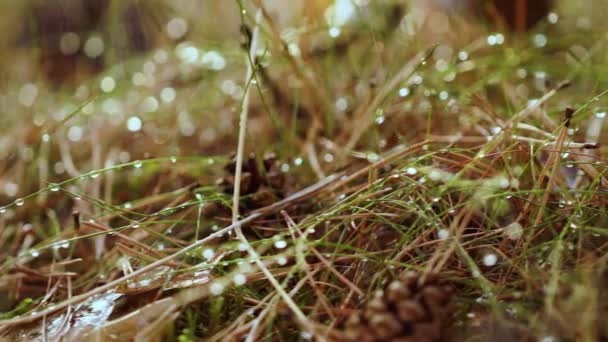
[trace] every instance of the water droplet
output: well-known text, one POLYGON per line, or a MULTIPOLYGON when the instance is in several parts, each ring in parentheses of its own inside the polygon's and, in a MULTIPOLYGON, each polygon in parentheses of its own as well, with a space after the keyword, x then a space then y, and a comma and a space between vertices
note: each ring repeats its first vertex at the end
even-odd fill
POLYGON ((22 206, 24 203, 24 199, 20 198, 18 199, 16 199, 14 203, 15 203, 16 206, 22 206))
POLYGON ((53 244, 52 247, 55 250, 61 249, 65 249, 69 248, 70 243, 66 240, 62 240, 53 244))
POLYGON ((188 31, 188 23, 185 19, 180 17, 170 19, 166 26, 167 35, 172 39, 176 40, 182 38, 188 31))
MULTIPOLYGON (((205 68, 216 71, 223 70, 226 66, 226 61, 222 54, 217 51, 213 50, 205 53, 201 58, 201 62, 205 68)), ((255 78, 251 80, 251 84, 257 84, 257 80, 255 78)))
POLYGON ((38 89, 36 85, 32 83, 27 83, 21 87, 18 95, 18 99, 21 104, 27 107, 29 107, 33 105, 38 95, 38 89))
POLYGON ((604 111, 600 112, 595 113, 595 117, 598 118, 602 119, 606 117, 606 112, 604 111))
POLYGON ((275 242, 274 245, 277 249, 282 249, 287 247, 287 242, 283 240, 279 240, 275 242))
POLYGON ((446 240, 449 236, 449 231, 446 229, 440 229, 438 232, 438 238, 441 240, 446 240))
POLYGON ((112 92, 115 89, 116 83, 114 79, 114 78, 107 76, 101 80, 100 85, 101 90, 106 93, 112 92))
POLYGON ((80 46, 80 38, 77 33, 71 32, 67 32, 62 35, 59 42, 59 47, 61 52, 65 55, 71 55, 77 52, 80 46))
POLYGON ((379 160, 379 158, 378 154, 374 153, 375 152, 371 152, 367 154, 367 160, 370 162, 375 162, 379 160))
POLYGON ((244 243, 240 243, 237 248, 238 248, 239 251, 243 252, 247 250, 247 245, 244 243))
POLYGON ((282 266, 286 265, 287 263, 287 258, 283 256, 279 256, 277 259, 277 263, 282 266))
POLYGON ((326 153, 325 155, 324 153, 323 160, 328 163, 329 163, 333 162, 334 158, 334 156, 330 153, 326 153))
POLYGON ((522 237, 523 233, 523 227, 518 222, 514 222, 505 227, 505 234, 508 239, 514 240, 518 240, 522 237))
POLYGON ((93 179, 98 178, 99 176, 99 172, 93 172, 89 174, 89 177, 93 179))
POLYGON ((60 186, 57 184, 55 184, 51 183, 50 187, 50 191, 55 192, 59 191, 60 190, 60 186))
POLYGON ((458 59, 462 61, 466 61, 469 57, 469 56, 468 52, 463 50, 458 53, 458 59))
POLYGON ((85 55, 90 58, 96 58, 100 56, 103 52, 104 50, 104 44, 103 40, 99 37, 98 36, 94 36, 90 38, 85 42, 84 49, 85 55))
POLYGON ((335 106, 338 111, 343 112, 347 110, 348 108, 348 102, 346 98, 342 97, 341 97, 336 100, 335 106))
POLYGON ((486 40, 488 44, 492 46, 497 44, 497 39, 495 35, 489 35, 486 40))
POLYGON ((131 227, 131 228, 136 229, 140 228, 141 226, 139 224, 135 223, 136 224, 132 224, 131 227))
POLYGON ((483 264, 486 266, 490 267, 496 265, 498 258, 496 254, 490 253, 491 254, 486 254, 483 258, 483 264))
POLYGON ((541 48, 539 47, 543 47, 547 45, 547 37, 543 34, 539 33, 535 35, 534 36, 533 41, 535 46, 541 48))
POLYGON ((83 136, 83 129, 79 126, 72 126, 68 129, 68 133, 67 135, 69 140, 73 142, 76 142, 81 140, 83 136))
POLYGON ((409 175, 416 175, 418 171, 417 170, 417 169, 413 167, 409 167, 406 169, 406 173, 409 175))
POLYGON ((329 33, 330 37, 335 38, 339 36, 341 32, 339 28, 337 27, 332 27, 329 29, 329 33))
POLYGON ((211 284, 210 289, 211 294, 215 295, 219 295, 223 292, 224 288, 224 286, 222 283, 218 282, 215 282, 211 284))
POLYGON ((127 129, 132 132, 136 132, 141 130, 143 124, 141 119, 137 116, 132 116, 128 118, 127 121, 126 126, 127 124, 127 129))
POLYGON ((134 167, 134 168, 138 169, 142 167, 143 165, 144 164, 140 161, 135 161, 133 165, 134 167))
POLYGON ((558 14, 554 12, 550 12, 547 17, 548 21, 552 24, 556 24, 559 18, 558 14))
POLYGON ((213 249, 209 248, 208 248, 204 250, 202 254, 204 258, 206 258, 208 260, 214 257, 215 253, 213 249))
POLYGON ((246 276, 243 274, 239 273, 235 275, 234 274, 233 281, 236 286, 239 286, 245 284, 247 280, 246 276))
POLYGON ((294 159, 294 165, 296 166, 298 166, 302 165, 303 161, 303 159, 304 158, 298 157, 294 159))
POLYGON ((437 181, 441 179, 441 173, 437 170, 431 170, 428 175, 429 179, 434 180, 432 181, 437 181))
POLYGON ((34 249, 29 251, 29 255, 30 255, 35 258, 39 256, 40 254, 41 253, 37 250, 34 249))
POLYGON ((410 93, 410 89, 406 87, 403 87, 399 89, 399 96, 402 97, 407 97, 410 93))

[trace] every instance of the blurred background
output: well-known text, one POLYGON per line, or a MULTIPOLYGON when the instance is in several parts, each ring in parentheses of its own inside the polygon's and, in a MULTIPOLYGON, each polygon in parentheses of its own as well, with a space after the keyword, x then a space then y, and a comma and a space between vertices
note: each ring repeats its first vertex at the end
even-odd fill
MULTIPOLYGON (((244 52, 254 15, 251 2, 190 0, 47 0, 1 1, 0 6, 0 170, 0 195, 6 202, 31 191, 53 179, 62 179, 107 165, 160 156, 232 153, 235 145, 236 119, 242 97, 246 64, 244 52)), ((498 90, 490 85, 513 79, 510 90, 497 97, 497 104, 512 109, 540 96, 550 84, 573 73, 583 79, 602 78, 597 66, 607 58, 601 53, 606 36, 600 25, 607 6, 604 1, 536 0, 497 1, 471 0, 398 1, 344 0, 267 0, 262 3, 273 25, 264 25, 258 55, 261 82, 259 92, 254 92, 249 137, 257 142, 251 149, 263 153, 271 141, 286 159, 294 160, 305 155, 300 146, 312 111, 322 110, 325 116, 317 145, 320 162, 333 161, 332 150, 344 143, 357 107, 416 53, 436 44, 430 69, 414 76, 398 89, 399 103, 384 110, 413 113, 433 107, 444 113, 457 112, 477 92, 495 96, 498 90), (319 88, 319 94, 311 94, 294 72, 294 65, 319 88), (556 56, 538 65, 535 57, 556 56), (481 73, 486 80, 475 83, 481 73)), ((423 126, 380 128, 384 137, 365 147, 379 150, 413 137, 423 126)), ((597 89, 602 80, 579 83, 579 89, 597 89)))

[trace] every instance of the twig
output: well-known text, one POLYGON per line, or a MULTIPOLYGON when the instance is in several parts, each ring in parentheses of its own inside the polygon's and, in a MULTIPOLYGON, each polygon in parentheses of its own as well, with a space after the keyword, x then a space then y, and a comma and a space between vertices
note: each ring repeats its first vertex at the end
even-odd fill
POLYGON ((247 59, 248 63, 246 79, 248 83, 244 95, 242 103, 236 161, 236 166, 234 184, 232 219, 233 225, 236 225, 235 230, 236 235, 246 247, 248 253, 287 305, 292 311, 303 326, 311 331, 312 325, 308 319, 293 300, 285 291, 281 285, 264 264, 257 253, 251 246, 247 239, 242 232, 241 225, 238 221, 239 213, 239 209, 240 185, 242 173, 242 168, 248 112, 249 97, 250 93, 249 89, 249 80, 253 77, 254 65, 253 66, 259 31, 259 25, 263 13, 261 8, 257 8, 255 19, 255 24, 250 45, 250 51, 247 59))

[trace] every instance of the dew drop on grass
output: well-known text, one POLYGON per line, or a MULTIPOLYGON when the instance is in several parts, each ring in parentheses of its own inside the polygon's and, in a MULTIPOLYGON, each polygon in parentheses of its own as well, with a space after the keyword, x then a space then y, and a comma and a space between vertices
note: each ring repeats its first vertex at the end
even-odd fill
POLYGON ((135 161, 133 165, 134 167, 134 168, 138 169, 142 167, 143 165, 144 164, 140 161, 135 161))
POLYGON ((60 186, 57 184, 51 184, 50 187, 50 191, 55 192, 59 191, 60 190, 60 186))
POLYGON ((602 111, 603 112, 599 112, 595 113, 595 117, 598 118, 602 119, 606 117, 606 112, 602 111))
POLYGON ((277 263, 282 266, 286 265, 287 263, 287 258, 283 256, 279 256, 277 259, 277 263))
POLYGON ((298 157, 294 159, 294 165, 296 166, 298 166, 302 165, 303 161, 303 159, 304 158, 298 157))
POLYGON ((240 273, 239 273, 235 275, 234 274, 233 281, 236 286, 240 286, 246 283, 247 279, 245 275, 240 273))
POLYGON ((215 295, 219 295, 223 292, 224 288, 224 286, 222 283, 218 282, 215 282, 211 284, 210 289, 211 294, 215 295))
POLYGON ((283 240, 279 240, 275 242, 274 245, 277 249, 283 249, 287 246, 287 242, 283 240))
POLYGON ((204 248, 203 254, 202 252, 203 257, 209 260, 210 259, 214 257, 215 253, 213 249, 209 248, 205 249, 204 248))
POLYGON ((441 240, 446 240, 449 236, 449 231, 446 229, 440 229, 438 232, 438 238, 441 240))
POLYGON ((53 244, 52 247, 55 250, 63 249, 67 249, 69 246, 69 242, 66 240, 62 240, 53 244))
POLYGON ((30 255, 35 258, 39 256, 40 254, 41 253, 37 250, 34 249, 29 251, 29 255, 30 255))
POLYGON ((483 258, 483 264, 488 267, 490 267, 495 266, 498 260, 498 257, 495 255, 497 254, 489 253, 491 254, 486 254, 483 258))
POLYGON ((176 163, 177 159, 177 158, 173 156, 169 158, 170 162, 172 163, 176 163))
POLYGON ((547 44, 547 38, 544 34, 540 33, 535 35, 534 36, 533 40, 535 46, 540 48, 546 46, 547 44))
POLYGON ((508 239, 513 240, 518 240, 522 237, 523 233, 523 227, 518 222, 514 222, 510 224, 505 228, 505 234, 508 239))
POLYGON ((237 248, 238 248, 239 251, 243 252, 247 250, 247 245, 244 243, 240 243, 237 248))
POLYGON ((339 36, 340 34, 341 33, 339 28, 337 27, 331 27, 329 30, 329 36, 333 38, 335 38, 339 36))
POLYGON ((93 179, 98 178, 99 174, 98 172, 93 172, 95 173, 92 173, 88 176, 91 176, 89 177, 93 179))
POLYGON ((141 119, 137 116, 132 116, 127 119, 127 129, 132 132, 137 132, 141 130, 143 124, 141 119))
POLYGON ((406 173, 409 175, 413 175, 417 174, 417 169, 413 167, 410 167, 406 169, 406 173))
POLYGON ((24 203, 24 199, 20 198, 18 199, 16 199, 14 203, 15 203, 16 206, 22 206, 24 203))
POLYGON ((559 18, 558 14, 554 12, 550 12, 547 17, 548 21, 552 24, 556 24, 558 22, 559 18))

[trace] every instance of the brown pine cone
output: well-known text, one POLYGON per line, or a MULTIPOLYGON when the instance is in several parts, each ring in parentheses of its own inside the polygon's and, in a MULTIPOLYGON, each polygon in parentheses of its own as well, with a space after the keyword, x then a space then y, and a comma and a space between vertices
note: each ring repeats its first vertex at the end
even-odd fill
MULTIPOLYGON (((243 198, 242 205, 249 209, 262 207, 271 204, 279 198, 282 198, 284 194, 285 179, 284 174, 281 170, 281 164, 274 154, 269 154, 264 157, 262 165, 258 165, 255 155, 251 154, 248 158, 243 161, 240 188, 240 195, 248 198, 243 198)), ((234 182, 236 161, 232 161, 224 167, 227 175, 218 181, 218 185, 223 188, 224 193, 228 194, 232 194, 234 190, 234 182)))
POLYGON ((424 342, 441 341, 445 340, 445 332, 447 325, 447 320, 451 311, 448 304, 452 293, 451 287, 442 283, 436 275, 427 276, 424 282, 417 272, 407 272, 389 284, 384 291, 378 291, 373 298, 366 306, 347 321, 345 329, 345 341, 369 342, 384 341, 399 341, 404 342, 411 341, 424 342))

